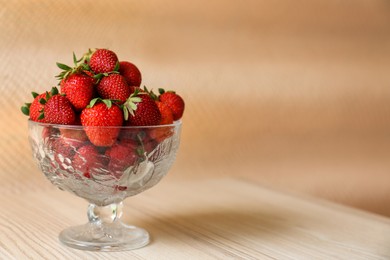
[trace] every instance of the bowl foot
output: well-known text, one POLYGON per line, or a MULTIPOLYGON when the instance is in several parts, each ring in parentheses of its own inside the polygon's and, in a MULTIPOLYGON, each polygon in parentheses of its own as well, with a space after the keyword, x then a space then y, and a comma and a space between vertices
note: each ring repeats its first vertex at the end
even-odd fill
POLYGON ((106 224, 88 223, 84 225, 70 227, 62 231, 59 236, 59 240, 64 244, 70 247, 83 250, 96 251, 119 251, 136 249, 145 246, 149 243, 149 235, 147 231, 141 228, 126 225, 121 222, 113 222, 115 223, 106 224))

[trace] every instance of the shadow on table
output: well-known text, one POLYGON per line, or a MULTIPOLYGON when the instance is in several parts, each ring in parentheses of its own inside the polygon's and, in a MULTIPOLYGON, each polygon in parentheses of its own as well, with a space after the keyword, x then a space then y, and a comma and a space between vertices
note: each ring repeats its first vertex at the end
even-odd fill
MULTIPOLYGON (((228 254, 254 255, 261 254, 270 248, 280 253, 294 253, 298 256, 302 253, 316 252, 328 256, 330 248, 333 252, 343 252, 347 250, 352 254, 368 256, 375 252, 382 256, 390 256, 390 251, 383 251, 385 240, 378 243, 364 239, 357 239, 354 233, 345 232, 344 228, 347 223, 342 223, 331 218, 327 219, 313 212, 309 212, 298 209, 287 209, 279 207, 272 207, 263 208, 254 206, 253 208, 245 208, 245 210, 217 209, 200 212, 194 212, 186 214, 176 214, 162 215, 161 212, 154 214, 148 210, 147 217, 133 224, 143 227, 149 231, 152 239, 151 244, 156 243, 172 244, 174 246, 185 243, 200 250, 207 248, 217 248, 228 254)), ((128 223, 132 223, 130 219, 123 219, 128 223)), ((365 235, 370 236, 370 231, 365 235)))
MULTIPOLYGON (((162 216, 159 214, 143 220, 136 224, 148 230, 152 237, 152 243, 154 237, 160 239, 167 240, 174 239, 172 240, 200 241, 203 243, 218 243, 223 240, 230 243, 249 243, 257 241, 262 237, 265 239, 270 235, 274 236, 277 233, 287 234, 292 227, 291 223, 298 222, 294 220, 296 216, 279 211, 267 212, 254 209, 249 211, 221 210, 216 210, 205 212, 196 212, 185 214, 178 214, 162 216)), ((125 222, 131 223, 131 219, 124 219, 125 222)))

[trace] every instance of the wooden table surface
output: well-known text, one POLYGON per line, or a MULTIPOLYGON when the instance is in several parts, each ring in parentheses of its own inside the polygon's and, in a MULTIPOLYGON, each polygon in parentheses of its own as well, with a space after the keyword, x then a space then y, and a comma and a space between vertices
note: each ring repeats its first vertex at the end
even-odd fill
POLYGON ((143 227, 151 233, 151 243, 146 247, 132 251, 116 252, 88 252, 69 248, 61 244, 58 239, 59 232, 68 226, 82 224, 87 221, 86 214, 87 202, 68 193, 58 190, 42 177, 36 189, 24 190, 7 188, 2 190, 0 217, 0 259, 57 259, 123 259, 314 259, 390 259, 390 219, 388 218, 324 201, 269 189, 243 179, 235 178, 180 179, 168 175, 163 181, 153 188, 137 196, 125 200, 123 222, 143 227))

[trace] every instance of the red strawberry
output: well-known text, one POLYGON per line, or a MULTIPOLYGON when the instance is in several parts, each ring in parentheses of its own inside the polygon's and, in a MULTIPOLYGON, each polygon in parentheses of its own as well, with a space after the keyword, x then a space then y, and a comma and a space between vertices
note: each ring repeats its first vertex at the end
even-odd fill
POLYGON ((93 78, 82 73, 74 73, 63 79, 60 84, 61 88, 61 92, 65 94, 76 110, 80 111, 86 107, 89 103, 93 97, 94 93, 94 80, 93 78))
POLYGON ((89 61, 89 65, 92 70, 97 74, 101 73, 105 73, 112 72, 117 67, 117 63, 119 63, 117 55, 112 51, 107 49, 97 49, 91 56, 89 61))
POLYGON ((109 161, 108 168, 110 172, 114 174, 115 177, 120 178, 124 170, 129 167, 133 165, 136 161, 138 157, 137 152, 137 144, 134 140, 133 142, 127 141, 128 142, 117 143, 113 145, 113 146, 106 150, 105 155, 109 157, 109 161))
POLYGON ((64 158, 67 158, 72 159, 74 155, 76 150, 84 144, 85 143, 78 140, 63 137, 59 137, 54 140, 53 145, 53 149, 57 155, 61 154, 64 158))
POLYGON ((47 92, 40 94, 33 92, 31 93, 34 98, 33 102, 31 103, 25 103, 25 105, 21 107, 22 112, 26 115, 29 116, 32 121, 41 122, 47 122, 44 118, 44 108, 45 104, 50 97, 54 95, 58 94, 58 89, 55 87, 53 87, 50 92, 47 92))
MULTIPOLYGON (((149 136, 154 139, 159 143, 160 143, 168 137, 172 135, 173 134, 172 127, 157 127, 149 130, 149 136)), ((164 103, 157 101, 156 102, 162 116, 162 118, 160 122, 160 125, 165 125, 174 123, 173 122, 173 115, 171 109, 164 103)))
POLYGON ((76 151, 76 150, 84 143, 77 140, 60 137, 55 138, 51 135, 51 140, 49 139, 50 144, 51 142, 51 148, 54 153, 54 157, 56 161, 61 168, 61 169, 65 169, 69 166, 71 161, 72 161, 76 151))
POLYGON ((44 114, 45 122, 53 124, 57 124, 72 125, 75 123, 76 117, 75 113, 72 106, 70 102, 65 96, 58 94, 56 94, 48 99, 44 107, 44 114))
POLYGON ((179 95, 172 91, 165 92, 163 89, 159 89, 160 94, 159 99, 162 103, 164 103, 169 106, 172 111, 173 115, 173 118, 175 121, 180 119, 182 116, 184 111, 185 105, 184 101, 179 95))
POLYGON ((73 161, 73 165, 75 169, 81 172, 83 176, 87 178, 91 178, 91 170, 94 169, 101 167, 100 158, 99 160, 100 155, 98 151, 94 145, 86 145, 79 148, 74 156, 73 161))
POLYGON ((174 120, 173 119, 173 115, 172 111, 167 104, 166 104, 162 102, 156 101, 156 103, 158 107, 161 114, 161 118, 160 125, 171 124, 172 124, 174 120))
MULTIPOLYGON (((84 130, 85 129, 76 128, 70 127, 72 128, 60 128, 60 132, 62 137, 72 140, 75 140, 83 142, 88 140, 88 138, 84 130)), ((74 123, 74 125, 81 125, 81 123, 79 115, 76 115, 76 119, 74 123)))
POLYGON ((100 97, 104 99, 107 99, 118 100, 120 104, 124 103, 133 91, 133 87, 129 87, 124 77, 118 74, 110 74, 109 76, 103 77, 97 86, 97 91, 100 97))
POLYGON ((83 110, 80 117, 81 119, 81 124, 85 127, 85 131, 89 139, 94 145, 99 146, 105 147, 112 146, 115 142, 119 133, 120 128, 116 127, 110 128, 104 128, 104 126, 122 126, 123 122, 123 114, 121 110, 118 106, 112 104, 110 100, 100 100, 103 102, 95 103, 101 99, 93 99, 88 107, 83 110))
POLYGON ((126 125, 140 126, 144 126, 157 125, 161 122, 161 114, 155 102, 147 93, 143 92, 139 93, 137 89, 129 98, 124 104, 124 116, 126 121, 127 119, 126 125))
POLYGON ((124 76, 129 86, 134 86, 138 87, 141 85, 142 77, 140 70, 132 63, 127 61, 121 61, 120 64, 119 73, 124 76))
POLYGON ((32 103, 26 103, 21 109, 24 114, 28 116, 29 116, 32 121, 41 122, 45 122, 45 120, 43 117, 43 111, 44 105, 39 101, 42 99, 46 101, 46 93, 38 94, 34 92, 32 92, 34 99, 32 103))
POLYGON ((142 141, 143 153, 145 152, 148 153, 152 152, 157 146, 159 142, 154 139, 150 136, 146 136, 142 141))

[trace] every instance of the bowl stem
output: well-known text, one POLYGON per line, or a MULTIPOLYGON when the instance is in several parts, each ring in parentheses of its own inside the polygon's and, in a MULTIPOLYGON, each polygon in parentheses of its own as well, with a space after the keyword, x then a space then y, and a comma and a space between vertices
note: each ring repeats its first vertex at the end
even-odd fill
POLYGON ((83 225, 71 227, 66 229, 61 232, 59 238, 61 242, 68 246, 78 249, 96 251, 116 251, 136 249, 144 246, 149 243, 149 235, 147 231, 141 228, 124 224, 120 219, 122 215, 123 201, 105 206, 98 206, 94 204, 89 204, 87 214, 89 222, 83 225))

